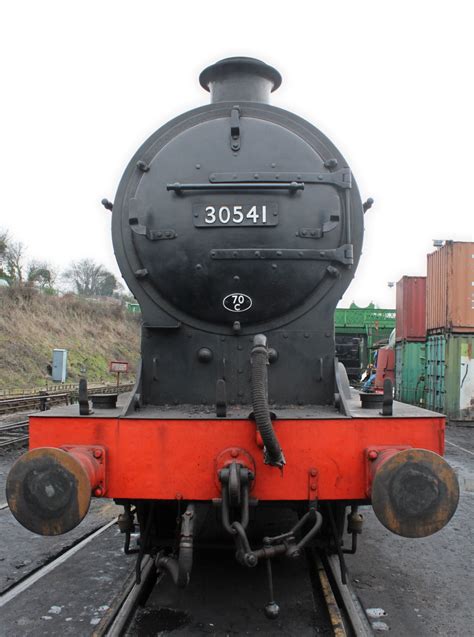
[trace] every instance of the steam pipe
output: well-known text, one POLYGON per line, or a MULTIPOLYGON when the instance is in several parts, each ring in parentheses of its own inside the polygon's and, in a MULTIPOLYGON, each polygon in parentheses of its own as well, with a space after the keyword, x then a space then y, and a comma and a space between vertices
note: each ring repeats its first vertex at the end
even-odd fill
POLYGON ((278 440, 273 429, 268 402, 268 384, 267 367, 269 362, 266 336, 259 334, 254 337, 253 347, 251 353, 251 360, 252 374, 251 378, 252 386, 252 401, 253 411, 257 427, 263 440, 264 444, 265 463, 282 468, 286 462, 278 440))
POLYGON ((193 561, 193 538, 194 516, 194 505, 190 503, 182 517, 181 532, 178 554, 178 558, 170 556, 164 556, 158 557, 156 564, 158 568, 165 569, 170 575, 173 581, 178 587, 183 588, 189 584, 193 561))

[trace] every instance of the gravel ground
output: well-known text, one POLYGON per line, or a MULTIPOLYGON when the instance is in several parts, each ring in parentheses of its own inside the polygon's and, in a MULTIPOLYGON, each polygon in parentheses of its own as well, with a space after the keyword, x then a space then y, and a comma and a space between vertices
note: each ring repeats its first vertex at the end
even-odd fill
POLYGON ((0 635, 7 637, 27 637, 72 635, 76 637, 89 637, 110 605, 128 574, 135 556, 125 556, 122 549, 123 537, 115 524, 65 562, 0 609, 1 618, 0 635))

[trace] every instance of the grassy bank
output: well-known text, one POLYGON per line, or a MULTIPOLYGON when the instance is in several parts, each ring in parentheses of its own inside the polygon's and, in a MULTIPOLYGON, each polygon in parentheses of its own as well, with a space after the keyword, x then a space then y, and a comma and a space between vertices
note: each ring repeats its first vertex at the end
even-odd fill
POLYGON ((134 374, 139 356, 139 339, 140 327, 138 319, 128 314, 119 304, 112 302, 99 302, 70 295, 60 297, 48 296, 34 291, 15 291, 11 289, 0 289, 0 389, 10 388, 43 386, 49 381, 48 366, 52 361, 52 349, 57 348, 68 349, 68 382, 78 381, 82 369, 86 369, 88 381, 113 381, 115 376, 108 373, 109 360, 129 360, 130 368, 134 374))

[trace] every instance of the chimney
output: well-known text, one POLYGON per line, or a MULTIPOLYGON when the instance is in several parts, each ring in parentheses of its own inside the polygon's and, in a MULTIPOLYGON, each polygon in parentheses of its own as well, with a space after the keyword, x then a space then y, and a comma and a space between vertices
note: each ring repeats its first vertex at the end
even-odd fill
POLYGON ((280 73, 274 68, 255 58, 243 57, 231 57, 219 61, 203 70, 199 77, 200 85, 211 94, 211 103, 222 102, 232 102, 236 103, 247 101, 251 102, 270 103, 270 93, 276 90, 281 84, 282 79, 280 73))

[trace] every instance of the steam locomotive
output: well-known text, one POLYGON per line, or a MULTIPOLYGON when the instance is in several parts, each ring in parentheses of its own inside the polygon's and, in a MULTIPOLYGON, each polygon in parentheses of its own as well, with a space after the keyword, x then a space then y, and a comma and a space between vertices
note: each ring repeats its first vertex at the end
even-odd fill
MULTIPOLYGON (((190 581, 194 545, 211 517, 217 523, 240 563, 248 567, 279 557, 294 558, 312 543, 338 554, 344 570, 344 552, 355 550, 363 519, 357 507, 371 503, 380 522, 393 532, 411 538, 430 535, 446 525, 456 509, 459 491, 455 474, 443 458, 445 418, 439 414, 394 402, 389 380, 382 394, 361 394, 351 389, 344 366, 335 357, 334 310, 354 275, 361 254, 365 211, 372 201, 363 204, 350 167, 333 143, 311 124, 292 113, 269 105, 270 94, 281 85, 279 71, 254 58, 236 57, 222 60, 202 71, 199 84, 211 95, 211 103, 176 117, 153 134, 137 151, 123 174, 114 203, 103 202, 112 212, 112 237, 120 271, 142 308, 141 361, 136 385, 125 405, 90 403, 83 383, 80 404, 52 410, 30 418, 30 449, 12 466, 7 485, 8 506, 21 524, 37 534, 63 534, 78 525, 87 513, 91 496, 112 498, 125 507, 119 522, 128 542, 136 524, 140 533, 137 578, 144 553, 156 556, 157 567, 168 572, 179 587, 190 581), (278 526, 280 509, 292 508, 297 522, 272 537, 254 537, 254 519, 269 504, 278 526), (352 547, 343 547, 344 530, 352 534, 352 547)), ((272 600, 265 611, 271 618, 279 612, 272 600)))

